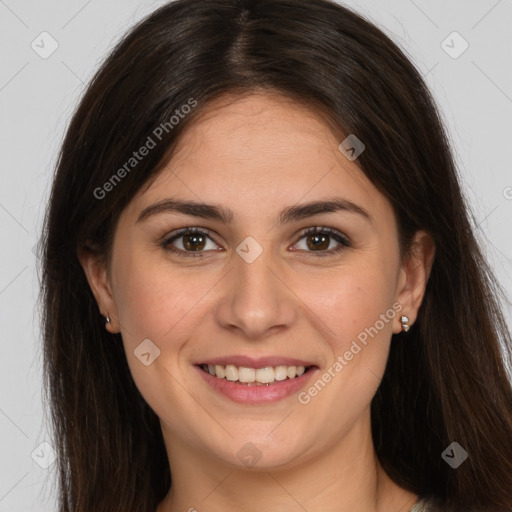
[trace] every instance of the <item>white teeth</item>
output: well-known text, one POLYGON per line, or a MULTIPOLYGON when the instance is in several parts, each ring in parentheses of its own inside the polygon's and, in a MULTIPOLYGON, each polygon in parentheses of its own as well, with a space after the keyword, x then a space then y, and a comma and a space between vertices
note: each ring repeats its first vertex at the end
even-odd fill
POLYGON ((239 367, 238 372, 238 379, 240 382, 247 383, 254 382, 256 379, 256 373, 255 369, 251 368, 243 367, 239 367))
POLYGON ((281 381, 286 379, 287 377, 287 367, 285 366, 279 366, 275 368, 275 378, 277 381, 281 381))
POLYGON ((273 368, 271 367, 264 367, 266 368, 261 368, 256 370, 256 380, 261 383, 270 383, 274 381, 275 379, 275 373, 273 368))
POLYGON ((296 366, 289 366, 287 369, 287 374, 288 378, 292 378, 295 377, 296 373, 296 366))
POLYGON ((226 365, 225 378, 230 381, 234 381, 238 380, 238 372, 237 368, 233 365, 226 365))
POLYGON ((225 378, 226 374, 226 372, 224 366, 216 365, 215 368, 216 376, 220 378, 225 378))
POLYGON ((249 385, 270 384, 276 381, 281 381, 301 376, 305 373, 305 366, 289 366, 281 365, 274 367, 257 368, 259 369, 240 366, 240 367, 230 364, 225 366, 221 365, 210 365, 203 365, 203 369, 211 375, 221 379, 226 379, 233 382, 237 381, 249 385))

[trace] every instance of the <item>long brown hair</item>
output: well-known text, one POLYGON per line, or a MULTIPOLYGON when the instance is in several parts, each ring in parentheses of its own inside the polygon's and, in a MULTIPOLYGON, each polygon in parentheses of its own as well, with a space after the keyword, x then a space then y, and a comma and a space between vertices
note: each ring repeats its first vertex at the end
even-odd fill
POLYGON ((499 297, 507 298, 485 261, 474 234, 470 210, 461 190, 449 144, 435 104, 418 71, 394 42, 363 17, 329 0, 180 0, 164 5, 130 30, 112 51, 90 83, 71 120, 59 157, 43 231, 42 288, 45 387, 57 456, 59 512, 147 512, 155 509, 171 486, 171 476, 158 417, 141 396, 130 374, 120 335, 108 333, 77 257, 77 250, 83 246, 108 258, 118 216, 137 191, 160 171, 171 155, 180 134, 217 96, 249 94, 257 90, 275 91, 312 107, 346 134, 355 134, 367 147, 357 160, 363 172, 389 200, 396 214, 402 249, 407 250, 414 231, 424 229, 435 239, 436 256, 418 317, 410 331, 393 336, 386 373, 372 403, 372 432, 378 459, 395 482, 418 495, 436 500, 443 511, 463 512, 512 510, 512 391, 505 364, 510 361, 511 335, 503 319, 499 297), (155 146, 126 173, 117 172, 164 122, 155 146), (453 470, 440 455, 454 441, 468 451, 469 459, 453 470), (193 98, 198 105, 175 125, 169 119, 193 98))

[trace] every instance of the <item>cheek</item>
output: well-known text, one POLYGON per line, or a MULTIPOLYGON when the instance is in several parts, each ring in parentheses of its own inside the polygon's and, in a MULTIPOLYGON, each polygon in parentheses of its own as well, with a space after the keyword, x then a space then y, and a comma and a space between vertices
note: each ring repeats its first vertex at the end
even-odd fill
POLYGON ((323 285, 310 292, 310 303, 312 308, 328 329, 325 331, 331 341, 332 348, 338 354, 347 350, 352 340, 359 339, 364 340, 366 332, 369 339, 378 336, 382 339, 390 336, 393 324, 392 320, 395 315, 393 308, 395 286, 394 275, 388 270, 391 267, 379 262, 373 261, 366 264, 348 266, 334 271, 324 281, 323 285), (374 327, 378 330, 376 334, 374 327))
POLYGON ((150 258, 139 255, 134 251, 131 256, 121 256, 118 261, 117 272, 116 301, 124 348, 133 379, 144 398, 160 416, 166 416, 170 404, 183 404, 184 410, 194 408, 194 403, 183 390, 182 368, 179 361, 181 351, 185 348, 188 337, 201 320, 201 299, 214 284, 215 279, 195 279, 179 272, 164 262, 152 263, 150 258), (144 360, 145 353, 150 354, 144 360))
MULTIPOLYGON (((395 286, 394 275, 385 269, 392 267, 374 260, 366 265, 354 265, 332 273, 329 280, 325 280, 324 292, 316 296, 310 303, 311 307, 327 328, 323 330, 324 339, 328 342, 331 353, 317 379, 300 397, 300 403, 307 406, 314 423, 318 417, 319 427, 325 411, 329 410, 334 425, 343 425, 347 427, 357 420, 370 403, 378 387, 386 366, 394 320, 399 313, 393 307, 395 286)), ((338 435, 337 427, 332 427, 333 435, 338 435)))
POLYGON ((162 350, 176 347, 191 328, 199 322, 204 315, 204 306, 208 301, 207 295, 216 285, 220 276, 213 272, 197 273, 190 269, 180 269, 166 262, 164 258, 155 258, 141 252, 133 251, 130 256, 124 254, 118 261, 117 271, 116 302, 123 339, 128 348, 132 349, 144 339, 149 338, 162 350))

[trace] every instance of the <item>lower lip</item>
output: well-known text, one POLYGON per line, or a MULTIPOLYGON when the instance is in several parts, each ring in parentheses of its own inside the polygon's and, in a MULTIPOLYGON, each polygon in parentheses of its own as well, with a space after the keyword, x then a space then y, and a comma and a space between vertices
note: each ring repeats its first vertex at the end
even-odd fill
POLYGON ((288 397, 299 392, 309 379, 319 368, 312 368, 299 377, 282 381, 275 381, 267 386, 265 385, 255 385, 251 386, 215 377, 204 371, 198 366, 195 367, 201 376, 212 388, 236 402, 243 403, 253 404, 274 402, 288 397))

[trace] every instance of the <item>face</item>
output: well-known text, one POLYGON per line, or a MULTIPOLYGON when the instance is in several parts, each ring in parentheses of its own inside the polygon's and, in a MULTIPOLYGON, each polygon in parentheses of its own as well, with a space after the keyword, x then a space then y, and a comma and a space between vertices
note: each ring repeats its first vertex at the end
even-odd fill
POLYGON ((240 467, 257 458, 259 467, 290 467, 315 456, 367 440, 370 426, 369 406, 385 368, 392 333, 401 331, 400 316, 405 313, 413 324, 426 281, 421 265, 408 267, 400 259, 397 226, 392 207, 353 162, 338 149, 340 141, 316 114, 284 98, 256 94, 217 106, 189 127, 167 167, 131 201, 120 217, 114 237, 110 271, 95 271, 92 262, 83 262, 101 311, 113 319, 108 329, 121 332, 128 363, 137 387, 160 419, 168 451, 184 449, 202 454, 202 458, 240 467), (188 209, 179 202, 193 202, 210 205, 188 209))

